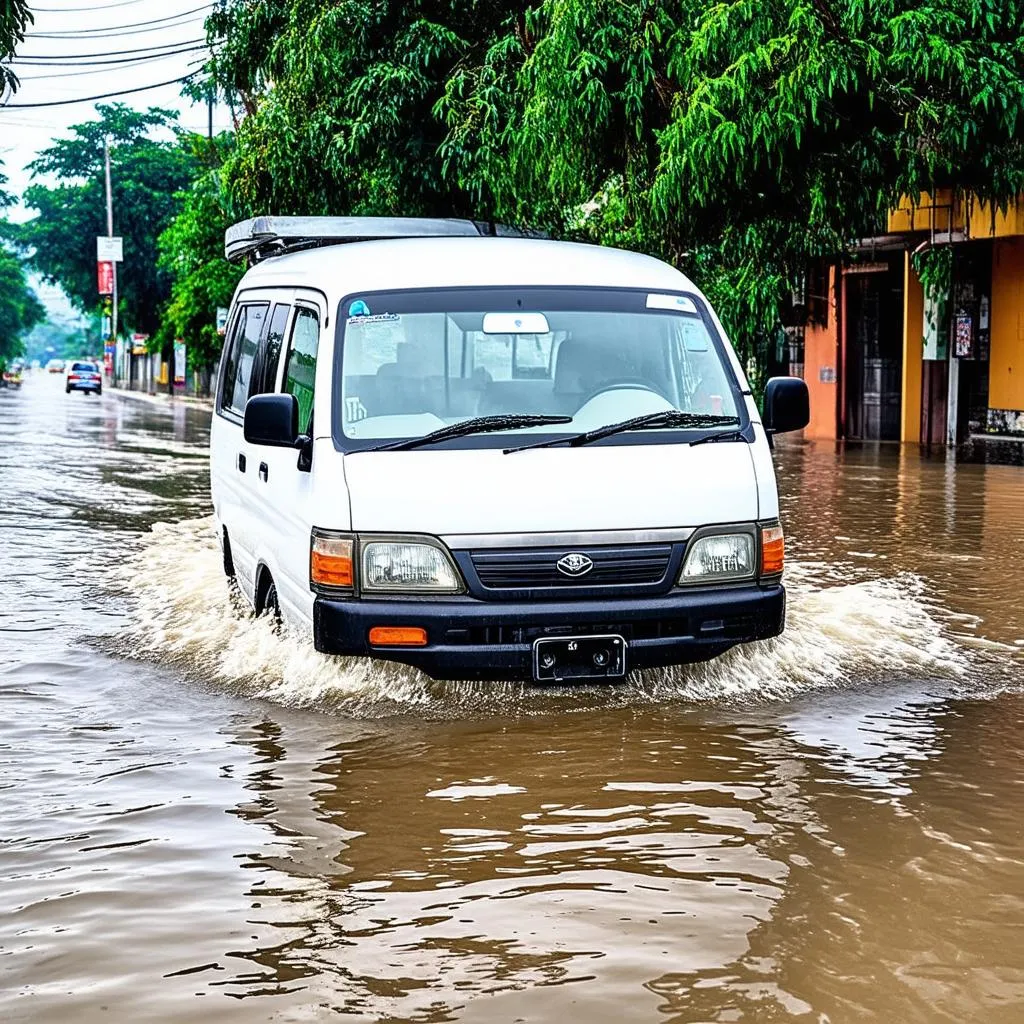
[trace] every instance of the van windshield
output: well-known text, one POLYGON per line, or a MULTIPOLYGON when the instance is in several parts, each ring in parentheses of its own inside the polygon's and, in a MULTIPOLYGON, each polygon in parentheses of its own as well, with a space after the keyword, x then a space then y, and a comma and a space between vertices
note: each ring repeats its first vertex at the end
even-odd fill
MULTIPOLYGON (((467 289, 445 292, 379 293, 346 299, 341 309, 340 394, 335 406, 336 433, 353 442, 419 437, 451 424, 481 416, 526 414, 571 416, 571 423, 515 431, 533 434, 573 434, 638 416, 671 410, 745 419, 739 389, 722 347, 696 297, 598 289, 467 289)), ((476 445, 503 446, 509 436, 492 434, 462 440, 476 445)))

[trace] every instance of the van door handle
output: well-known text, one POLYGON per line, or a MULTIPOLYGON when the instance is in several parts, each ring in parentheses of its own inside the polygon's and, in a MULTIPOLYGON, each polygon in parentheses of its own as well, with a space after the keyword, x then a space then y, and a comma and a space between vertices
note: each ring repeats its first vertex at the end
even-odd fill
POLYGON ((238 453, 236 464, 239 471, 243 473, 246 472, 246 457, 244 453, 238 453))
POLYGON ((259 466, 258 475, 265 483, 268 479, 268 466, 266 462, 261 462, 259 466))

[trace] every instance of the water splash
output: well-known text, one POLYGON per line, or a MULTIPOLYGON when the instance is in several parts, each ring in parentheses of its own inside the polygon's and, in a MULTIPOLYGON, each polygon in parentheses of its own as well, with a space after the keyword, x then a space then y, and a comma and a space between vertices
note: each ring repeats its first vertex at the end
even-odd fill
POLYGON ((168 663, 192 678, 291 706, 326 708, 356 715, 415 713, 444 717, 480 713, 538 713, 670 700, 777 699, 812 690, 898 675, 957 680, 968 665, 967 652, 945 626, 943 610, 929 597, 921 580, 909 574, 836 584, 835 566, 795 565, 788 569, 789 612, 786 634, 775 640, 738 647, 710 663, 634 674, 625 684, 550 688, 518 683, 450 683, 433 681, 414 669, 369 659, 328 657, 315 652, 309 640, 274 628, 268 618, 254 618, 247 604, 225 581, 212 518, 154 526, 140 551, 117 573, 118 587, 133 598, 132 622, 118 640, 119 653, 168 663))

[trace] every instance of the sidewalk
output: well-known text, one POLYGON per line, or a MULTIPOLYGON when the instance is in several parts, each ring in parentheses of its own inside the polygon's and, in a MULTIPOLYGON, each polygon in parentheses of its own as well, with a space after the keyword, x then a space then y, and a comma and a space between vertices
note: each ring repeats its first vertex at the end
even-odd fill
POLYGON ((214 403, 212 397, 207 398, 182 394, 169 395, 165 392, 150 393, 132 390, 108 384, 105 389, 107 393, 115 395, 120 398, 132 399, 158 405, 169 406, 179 403, 212 411, 214 403))

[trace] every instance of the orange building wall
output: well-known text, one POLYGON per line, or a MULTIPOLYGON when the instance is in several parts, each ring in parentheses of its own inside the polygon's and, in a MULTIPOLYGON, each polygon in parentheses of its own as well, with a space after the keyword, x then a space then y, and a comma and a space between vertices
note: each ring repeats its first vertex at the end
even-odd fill
POLYGON ((839 375, 839 362, 837 320, 837 312, 835 300, 835 269, 831 268, 829 274, 829 302, 828 323, 827 327, 809 326, 805 329, 804 344, 804 375, 810 398, 810 421, 804 433, 804 437, 820 439, 835 439, 837 435, 837 382, 839 375))
POLYGON ((1024 411, 1024 238, 998 239, 993 246, 991 314, 991 342, 989 372, 989 408, 1024 411))
POLYGON ((921 438, 921 417, 923 338, 923 288, 907 252, 904 257, 903 361, 901 416, 901 441, 918 443, 921 438))

